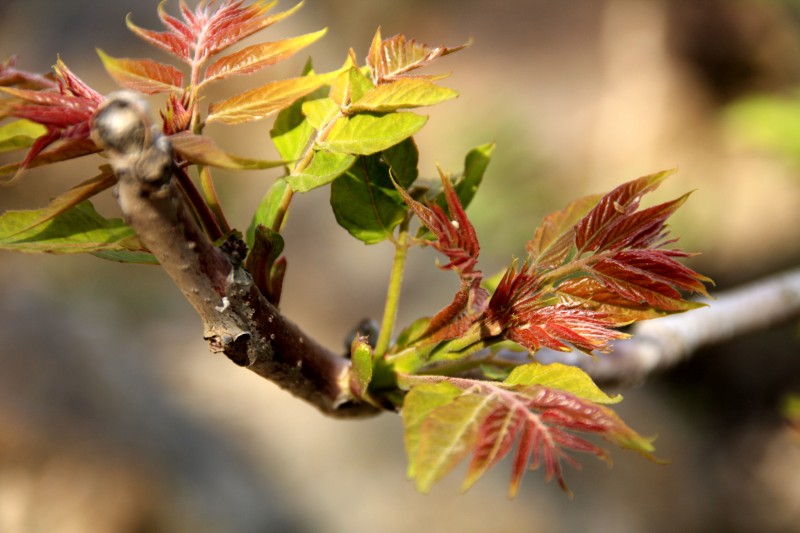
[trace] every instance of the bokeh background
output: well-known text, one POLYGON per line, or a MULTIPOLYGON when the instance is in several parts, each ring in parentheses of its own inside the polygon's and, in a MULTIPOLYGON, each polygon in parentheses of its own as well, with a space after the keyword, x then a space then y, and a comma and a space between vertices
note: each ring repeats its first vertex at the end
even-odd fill
MULTIPOLYGON (((0 532, 209 532, 606 531, 612 532, 800 531, 800 438, 788 430, 779 411, 785 394, 800 391, 800 345, 796 323, 718 346, 624 394, 619 412, 638 432, 655 435, 663 466, 615 449, 613 470, 587 457, 582 472, 566 472, 576 499, 570 501, 538 472, 528 474, 516 501, 505 498, 509 466, 505 461, 466 494, 458 494, 460 470, 425 496, 406 481, 401 421, 389 414, 365 421, 332 421, 260 378, 208 353, 197 317, 158 268, 107 263, 90 257, 21 256, 3 252, 0 256, 0 532)), ((299 14, 261 34, 271 40, 328 27, 328 36, 308 50, 319 70, 338 67, 351 46, 362 59, 378 25, 386 36, 400 32, 429 44, 456 45, 473 38, 473 46, 436 64, 438 72, 454 72, 445 84, 458 90, 461 98, 430 110, 431 120, 418 138, 423 173, 433 177, 436 163, 457 172, 469 148, 494 139, 498 145, 483 186, 469 211, 481 239, 483 270, 494 273, 518 254, 543 215, 582 195, 608 190, 625 180, 666 168, 680 168, 655 196, 660 201, 697 190, 671 224, 685 248, 702 252, 692 265, 715 278, 719 291, 799 264, 800 255, 800 3, 788 0, 493 0, 309 0, 299 14)), ((341 347, 348 331, 364 317, 380 318, 392 251, 389 246, 365 247, 335 225, 325 189, 295 198, 286 233, 289 267, 282 305, 287 315, 331 348, 341 347)), ((127 12, 139 26, 158 28, 154 0, 0 0, 0 59, 17 53, 22 69, 46 72, 59 54, 72 70, 103 93, 116 88, 101 68, 94 47, 116 56, 167 58, 136 39, 123 26, 127 12)), ((30 172, 16 187, 0 189, 0 209, 38 208, 61 191, 93 175, 98 159, 89 158, 30 172)), ((457 282, 434 268, 435 255, 424 251, 413 255, 403 293, 400 324, 434 312, 450 300, 457 282)), ((234 224, 243 229, 275 173, 217 173, 225 209, 234 224)), ((270 158, 267 123, 208 128, 230 152, 270 158)), ((306 58, 302 55, 241 82, 248 85, 297 74, 306 58)), ((236 92, 236 82, 221 83, 209 100, 236 92)), ((102 213, 116 213, 110 193, 97 201, 102 213)))

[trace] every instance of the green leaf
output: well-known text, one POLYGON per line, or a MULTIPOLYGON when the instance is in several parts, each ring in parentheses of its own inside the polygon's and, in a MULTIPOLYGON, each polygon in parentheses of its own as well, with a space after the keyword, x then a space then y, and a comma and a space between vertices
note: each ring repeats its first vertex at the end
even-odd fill
POLYGON ((183 76, 181 71, 172 66, 148 59, 113 58, 98 48, 97 52, 105 68, 109 74, 118 84, 129 89, 147 94, 153 94, 173 91, 178 92, 182 90, 183 76))
POLYGON ((495 148, 495 143, 491 142, 478 146, 469 151, 465 158, 462 178, 454 186, 456 192, 462 205, 465 209, 471 202, 475 195, 490 161, 493 152, 495 148))
MULTIPOLYGON (((98 193, 111 187, 117 183, 117 177, 108 165, 105 165, 101 168, 102 172, 97 176, 85 181, 53 199, 47 207, 36 211, 40 215, 31 220, 28 226, 18 228, 17 234, 21 234, 55 218, 71 208, 90 198, 98 193)), ((14 235, 8 235, 9 238, 14 235)))
POLYGON ((47 222, 31 227, 32 223, 43 218, 43 214, 47 209, 24 211, 7 211, 0 216, 0 249, 29 253, 48 253, 61 254, 92 253, 101 257, 117 261, 155 263, 155 259, 146 251, 131 228, 127 226, 119 219, 106 219, 97 213, 91 204, 87 201, 79 204, 47 222))
POLYGON ((334 125, 325 141, 317 143, 318 148, 330 151, 361 155, 367 155, 387 149, 411 136, 421 129, 427 121, 427 117, 407 112, 401 112, 380 116, 361 114, 341 119, 334 125))
POLYGON ((47 130, 45 127, 29 120, 22 119, 0 126, 0 153, 25 148, 29 148, 37 138, 45 134, 47 130))
POLYGON ((434 105, 457 97, 458 93, 451 89, 439 86, 428 80, 417 78, 404 78, 390 83, 383 84, 365 93, 360 99, 353 99, 353 103, 348 110, 352 113, 365 112, 377 112, 382 113, 395 111, 402 109, 414 108, 434 105))
POLYGON ((299 192, 306 192, 318 187, 328 184, 338 177, 350 168, 357 157, 349 154, 328 152, 326 151, 316 151, 310 163, 302 173, 294 175, 287 176, 287 180, 294 191, 299 192))
POLYGON ((423 317, 416 320, 406 328, 400 332, 395 342, 395 346, 398 348, 403 348, 409 345, 420 337, 426 330, 430 322, 430 317, 423 317))
POLYGON ((262 199, 254 215, 251 223, 246 233, 246 241, 249 247, 252 247, 254 241, 255 229, 258 225, 262 225, 268 228, 272 228, 279 211, 282 200, 286 190, 289 186, 285 178, 278 178, 276 180, 262 199))
POLYGON ((417 147, 411 136, 403 141, 387 149, 382 152, 382 158, 389 166, 396 182, 405 189, 409 188, 418 177, 418 165, 419 155, 417 147))
MULTIPOLYGON (((314 133, 314 129, 304 115, 302 111, 303 104, 307 101, 325 97, 327 92, 324 87, 300 98, 292 104, 279 112, 270 131, 270 135, 276 148, 285 162, 293 162, 301 159, 314 133)), ((309 60, 304 69, 303 76, 313 75, 312 65, 309 60)))
POLYGON ((274 64, 287 58, 318 40, 328 31, 324 29, 317 32, 311 33, 274 42, 265 42, 252 45, 241 50, 221 58, 207 68, 204 83, 236 75, 250 74, 270 65, 274 64))
POLYGON ((302 106, 302 112, 307 117, 308 121, 313 128, 319 131, 335 117, 340 113, 340 109, 331 98, 326 97, 304 102, 302 106))
POLYGON ((348 109, 352 103, 357 101, 374 88, 372 81, 356 66, 352 66, 345 71, 341 73, 331 85, 330 97, 342 110, 348 109))
POLYGON ((351 348, 351 356, 355 391, 358 396, 363 397, 372 379, 373 369, 373 354, 371 346, 365 341, 366 337, 355 336, 351 348))
POLYGON ((407 207, 391 183, 388 168, 377 155, 360 158, 349 170, 333 182, 331 189, 331 204, 338 223, 355 237, 367 244, 378 243, 391 237, 393 228, 403 220, 407 207))
POLYGON ((619 403, 622 399, 622 395, 609 396, 596 385, 589 375, 579 368, 558 363, 544 364, 534 362, 516 367, 512 371, 510 375, 504 380, 503 384, 514 389, 524 388, 534 385, 544 386, 565 391, 577 397, 597 403, 606 404, 619 403))
POLYGON ((409 458, 412 464, 408 467, 415 480, 417 490, 424 493, 429 492, 433 485, 447 474, 473 450, 478 436, 478 424, 494 400, 492 396, 466 393, 457 397, 452 401, 432 410, 420 425, 415 456, 409 458))
POLYGON ((227 124, 237 124, 266 118, 289 106, 296 100, 311 93, 332 81, 337 76, 338 71, 324 74, 314 74, 297 78, 275 81, 224 100, 210 105, 207 122, 221 122, 227 124))
POLYGON ((230 154, 221 149, 212 138, 185 131, 168 137, 175 151, 191 163, 236 170, 255 170, 273 168, 284 165, 285 161, 272 161, 248 158, 238 156, 230 154))
POLYGON ((442 382, 435 384, 425 384, 414 386, 405 397, 401 413, 405 430, 404 438, 408 457, 409 457, 408 476, 414 477, 417 471, 416 458, 419 446, 420 428, 422 423, 432 411, 451 402, 462 393, 461 389, 447 382, 442 382))

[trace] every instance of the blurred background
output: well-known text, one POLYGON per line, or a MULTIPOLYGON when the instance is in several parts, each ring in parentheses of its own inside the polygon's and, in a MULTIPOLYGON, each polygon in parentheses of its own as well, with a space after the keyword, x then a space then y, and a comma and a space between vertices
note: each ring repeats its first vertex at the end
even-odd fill
MULTIPOLYGON (((619 414, 643 435, 657 435, 658 456, 671 461, 666 467, 615 449, 613 470, 587 457, 582 472, 566 471, 575 499, 570 501, 538 472, 528 474, 516 501, 505 498, 510 465, 504 462, 466 494, 459 494, 461 469, 424 496, 406 480, 401 420, 389 414, 365 421, 331 421, 266 381, 208 353, 197 317, 158 268, 108 263, 92 258, 0 254, 0 532, 206 532, 607 531, 611 532, 800 531, 800 436, 788 430, 779 408, 786 394, 800 391, 800 345, 796 323, 704 350, 691 360, 625 393, 619 414)), ((494 0, 308 0, 300 13, 259 35, 271 40, 329 27, 328 36, 308 50, 319 71, 340 66, 350 46, 363 59, 377 27, 434 45, 474 41, 470 48, 437 62, 432 71, 454 73, 444 84, 459 90, 461 98, 430 110, 431 120, 418 137, 422 173, 433 177, 436 163, 456 173, 470 147, 493 140, 498 144, 483 186, 469 211, 482 242, 482 269, 491 274, 520 254, 542 216, 573 199, 664 168, 680 169, 654 196, 660 202, 696 190, 671 223, 684 248, 702 253, 691 265, 715 279, 719 291, 799 264, 800 249, 800 4, 791 0, 494 0)), ((324 189, 295 198, 286 230, 288 269, 282 305, 286 314, 328 347, 339 349, 348 331, 364 317, 380 318, 392 252, 390 246, 363 246, 335 224, 324 189)), ((76 73, 102 93, 116 89, 93 50, 96 46, 113 56, 168 58, 135 39, 123 23, 127 12, 138 26, 157 29, 156 0, 0 0, 0 60, 18 54, 21 69, 45 72, 59 56, 76 73)), ((49 198, 94 174, 99 159, 87 158, 29 172, 15 187, 0 189, 0 210, 45 206, 49 198)), ((434 268, 435 255, 426 251, 413 254, 403 292, 400 326, 449 303, 458 281, 434 268)), ((230 221, 243 229, 275 172, 216 173, 230 221)), ((266 123, 206 129, 230 152, 257 157, 273 157, 266 123)), ((245 80, 215 86, 210 101, 271 79, 297 75, 306 59, 303 54, 245 80)), ((109 193, 96 202, 104 214, 117 213, 109 193)), ((176 14, 179 3, 168 0, 165 9, 176 14)))

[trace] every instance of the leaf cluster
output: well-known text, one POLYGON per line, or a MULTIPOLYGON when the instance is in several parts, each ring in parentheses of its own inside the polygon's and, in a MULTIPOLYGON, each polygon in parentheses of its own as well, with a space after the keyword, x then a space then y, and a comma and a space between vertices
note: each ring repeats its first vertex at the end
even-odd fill
MULTIPOLYGON (((585 437, 593 435, 652 458, 653 445, 622 422, 607 405, 621 399, 608 397, 578 368, 540 364, 533 357, 541 347, 566 351, 575 348, 593 355, 608 350, 612 341, 627 337, 619 328, 630 323, 698 307, 686 296, 705 293, 708 279, 677 261, 691 255, 673 246, 666 222, 688 196, 640 209, 640 198, 656 189, 670 172, 655 173, 626 183, 606 194, 585 197, 546 217, 526 246, 526 257, 487 282, 479 266, 480 243, 466 210, 481 183, 494 150, 493 142, 470 149, 457 175, 438 168, 438 179, 421 178, 416 134, 429 119, 418 110, 454 99, 458 93, 439 84, 444 76, 419 73, 420 69, 464 47, 427 46, 401 35, 385 38, 377 30, 363 65, 350 50, 339 69, 316 73, 309 60, 299 77, 272 81, 205 105, 205 90, 211 83, 259 71, 289 57, 322 38, 326 30, 230 50, 233 45, 296 12, 302 5, 271 15, 275 2, 230 0, 200 4, 192 10, 181 0, 177 17, 157 7, 164 32, 141 28, 128 16, 128 29, 172 58, 174 65, 150 59, 116 58, 98 49, 105 70, 126 90, 164 96, 161 130, 174 148, 173 171, 190 208, 211 241, 236 238, 215 191, 212 168, 252 170, 281 167, 283 172, 267 189, 244 236, 249 251, 243 264, 264 296, 278 306, 287 265, 282 231, 294 195, 330 185, 330 204, 338 224, 364 244, 390 243, 396 251, 383 322, 376 341, 356 334, 351 347, 351 391, 358 400, 403 413, 410 475, 423 492, 470 455, 465 489, 506 456, 512 456, 511 496, 516 493, 525 470, 543 466, 547 479, 556 479, 566 491, 561 462, 577 465, 572 452, 584 452, 609 461, 608 452, 585 437), (405 258, 410 248, 430 246, 447 259, 437 266, 458 276, 461 285, 450 303, 396 334, 394 328, 405 258), (270 137, 282 160, 268 161, 228 153, 202 131, 209 122, 233 125, 273 117, 270 137), (529 352, 530 358, 508 357, 508 350, 529 352)), ((59 59, 53 75, 41 76, 19 70, 13 58, 0 67, 0 120, 0 152, 28 151, 20 162, 0 167, 0 176, 19 178, 24 170, 101 151, 90 136, 93 115, 106 99, 83 82, 59 59)), ((107 220, 94 210, 89 199, 115 185, 117 178, 108 166, 101 164, 97 175, 74 186, 40 210, 7 212, 0 216, 0 248, 31 253, 89 253, 116 261, 154 263, 154 258, 120 219, 107 220)))

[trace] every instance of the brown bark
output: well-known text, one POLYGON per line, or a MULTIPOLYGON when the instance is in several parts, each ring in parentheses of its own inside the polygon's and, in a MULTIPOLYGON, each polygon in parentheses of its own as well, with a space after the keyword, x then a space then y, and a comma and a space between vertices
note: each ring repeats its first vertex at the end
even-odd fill
POLYGON ((328 415, 339 417, 365 416, 376 413, 377 409, 356 399, 350 388, 351 363, 349 359, 325 349, 284 317, 265 299, 238 260, 215 246, 198 226, 173 175, 174 165, 172 149, 168 139, 151 126, 148 109, 143 99, 134 93, 121 92, 110 96, 94 117, 92 128, 95 141, 104 148, 118 177, 117 198, 125 219, 198 313, 204 325, 204 336, 213 352, 221 352, 238 365, 249 369, 314 405, 328 415))

